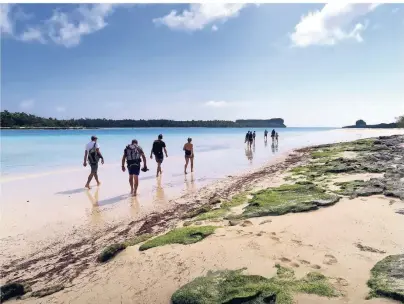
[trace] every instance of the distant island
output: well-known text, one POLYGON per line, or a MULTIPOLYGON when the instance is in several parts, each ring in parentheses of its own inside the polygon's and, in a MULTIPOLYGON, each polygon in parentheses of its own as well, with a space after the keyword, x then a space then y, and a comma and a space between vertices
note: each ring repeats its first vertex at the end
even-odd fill
POLYGON ((345 128, 399 128, 404 127, 404 116, 400 116, 402 117, 398 117, 396 122, 390 123, 383 123, 371 125, 368 125, 365 121, 361 119, 356 121, 355 125, 347 126, 342 127, 345 128))
POLYGON ((194 127, 217 128, 239 128, 243 127, 278 128, 286 128, 283 118, 275 118, 264 120, 252 119, 231 121, 221 120, 213 120, 205 121, 199 120, 183 121, 179 121, 163 119, 146 120, 122 119, 118 120, 106 119, 101 119, 83 118, 77 119, 61 120, 54 118, 44 118, 22 112, 10 112, 6 110, 1 112, 0 120, 2 129, 83 129, 106 128, 141 128, 156 127, 165 128, 172 127, 179 128, 194 127))

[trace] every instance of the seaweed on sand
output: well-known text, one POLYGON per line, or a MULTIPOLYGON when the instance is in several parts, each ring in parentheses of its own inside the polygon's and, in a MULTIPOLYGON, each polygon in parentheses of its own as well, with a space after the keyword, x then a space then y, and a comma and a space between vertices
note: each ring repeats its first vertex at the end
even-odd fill
POLYGON ((287 213, 308 211, 315 210, 323 206, 328 206, 336 203, 339 199, 339 197, 325 192, 325 190, 311 183, 298 183, 291 185, 284 185, 274 188, 269 188, 255 193, 243 213, 243 217, 247 218, 252 217, 256 217, 272 215, 282 215, 287 213))
POLYGON ((165 234, 152 239, 148 241, 139 247, 139 250, 142 251, 155 247, 162 246, 169 244, 182 244, 186 245, 198 242, 202 240, 208 236, 214 233, 215 229, 219 227, 211 226, 199 226, 195 227, 187 227, 177 228, 172 230, 165 234))
POLYGON ((372 290, 370 294, 369 293, 369 298, 376 297, 385 297, 393 299, 399 301, 404 302, 404 254, 397 255, 391 255, 378 262, 371 270, 371 277, 367 284, 372 290))
POLYGON ((293 294, 300 292, 319 295, 319 296, 332 297, 338 296, 338 292, 334 288, 328 281, 326 277, 316 272, 309 273, 304 277, 300 279, 296 279, 292 269, 276 265, 277 269, 277 275, 271 278, 267 278, 256 275, 245 275, 241 273, 245 269, 210 272, 204 277, 199 277, 190 282, 179 289, 173 294, 171 299, 173 304, 182 304, 191 303, 196 304, 239 303, 262 304, 267 303, 289 304, 293 303, 293 294))

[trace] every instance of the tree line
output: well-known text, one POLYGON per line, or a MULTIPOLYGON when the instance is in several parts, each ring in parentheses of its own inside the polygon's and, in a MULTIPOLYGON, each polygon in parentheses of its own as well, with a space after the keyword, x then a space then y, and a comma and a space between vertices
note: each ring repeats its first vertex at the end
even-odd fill
POLYGON ((1 112, 1 127, 4 128, 65 128, 135 128, 140 127, 144 128, 151 127, 204 127, 215 128, 238 127, 285 127, 283 123, 283 119, 255 120, 239 120, 235 121, 217 120, 201 121, 203 120, 180 121, 161 119, 146 120, 122 119, 118 120, 106 119, 97 119, 86 118, 62 120, 50 117, 46 118, 22 112, 15 112, 13 113, 6 110, 1 112))

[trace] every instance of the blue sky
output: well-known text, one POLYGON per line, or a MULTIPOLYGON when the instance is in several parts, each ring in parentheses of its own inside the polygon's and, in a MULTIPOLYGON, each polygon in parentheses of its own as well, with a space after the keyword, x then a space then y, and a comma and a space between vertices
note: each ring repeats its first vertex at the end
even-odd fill
POLYGON ((353 123, 359 117, 370 123, 389 122, 404 111, 404 4, 377 5, 367 4, 271 4, 251 5, 218 3, 214 4, 188 4, 174 5, 162 4, 114 5, 102 4, 88 5, 34 4, 1 6, 1 110, 30 112, 38 115, 62 118, 95 117, 144 119, 163 118, 187 120, 194 119, 226 119, 283 117, 288 126, 339 126, 353 123))

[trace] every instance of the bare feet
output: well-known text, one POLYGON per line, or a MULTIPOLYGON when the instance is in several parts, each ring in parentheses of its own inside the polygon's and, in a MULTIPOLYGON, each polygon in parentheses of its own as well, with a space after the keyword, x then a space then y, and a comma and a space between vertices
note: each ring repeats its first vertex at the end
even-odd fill
POLYGON ((101 184, 101 182, 97 182, 97 186, 100 186, 101 184))
POLYGON ((184 171, 184 174, 187 174, 187 171, 184 171))
POLYGON ((132 194, 134 197, 137 196, 136 190, 135 192, 132 193, 132 194))
POLYGON ((87 184, 86 183, 85 188, 90 189, 91 189, 89 184, 87 184))

